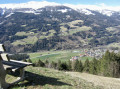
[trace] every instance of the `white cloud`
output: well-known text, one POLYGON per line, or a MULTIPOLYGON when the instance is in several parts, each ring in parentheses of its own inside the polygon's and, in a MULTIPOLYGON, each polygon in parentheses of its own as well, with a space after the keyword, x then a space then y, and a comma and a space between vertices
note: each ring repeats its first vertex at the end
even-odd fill
POLYGON ((95 5, 86 5, 80 4, 76 5, 70 4, 61 4, 53 2, 49 2, 44 0, 40 1, 31 1, 26 3, 14 4, 0 4, 0 7, 5 8, 5 7, 8 8, 14 8, 12 9, 17 8, 30 8, 37 9, 45 6, 49 6, 47 5, 52 6, 63 5, 68 6, 74 9, 78 9, 87 8, 93 10, 102 10, 106 9, 116 11, 120 11, 120 6, 113 6, 115 7, 111 6, 108 6, 103 3, 95 5))
POLYGON ((79 9, 86 8, 93 10, 103 10, 107 9, 107 10, 120 11, 120 6, 107 6, 106 4, 102 3, 101 4, 93 5, 86 5, 80 4, 76 5, 70 4, 63 4, 65 5, 75 9, 79 9))
POLYGON ((107 6, 103 3, 98 4, 103 7, 105 6, 107 6))
POLYGON ((31 8, 36 9, 46 6, 50 5, 48 6, 52 6, 61 5, 59 4, 54 2, 40 1, 29 1, 31 2, 17 4, 0 4, 0 7, 3 8, 13 8, 11 9, 18 8, 31 8))

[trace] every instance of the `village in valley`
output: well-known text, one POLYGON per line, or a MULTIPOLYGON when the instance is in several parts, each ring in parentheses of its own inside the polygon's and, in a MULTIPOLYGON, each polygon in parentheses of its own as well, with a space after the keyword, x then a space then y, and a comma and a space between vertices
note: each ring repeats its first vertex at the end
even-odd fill
POLYGON ((101 56, 104 55, 107 50, 110 50, 108 51, 118 53, 120 51, 118 50, 113 50, 109 49, 101 48, 97 48, 93 49, 83 49, 80 51, 73 51, 73 53, 81 53, 77 56, 73 56, 70 60, 71 61, 79 60, 83 60, 84 57, 94 58, 98 59, 103 57, 101 56))

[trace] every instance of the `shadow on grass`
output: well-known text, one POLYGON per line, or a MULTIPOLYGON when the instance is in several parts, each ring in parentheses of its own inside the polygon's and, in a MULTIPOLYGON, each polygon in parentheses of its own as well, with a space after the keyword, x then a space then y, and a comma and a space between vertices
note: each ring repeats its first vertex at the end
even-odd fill
POLYGON ((56 85, 56 86, 68 85, 68 86, 71 86, 71 85, 60 81, 60 82, 58 78, 53 78, 53 77, 47 77, 48 76, 38 75, 38 74, 34 74, 35 73, 27 72, 27 71, 25 72, 25 80, 22 82, 18 84, 16 84, 14 86, 12 86, 10 88, 13 88, 13 87, 36 86, 36 85, 40 85, 42 86, 47 84, 49 84, 49 85, 56 85), (25 81, 26 80, 26 81, 25 81))

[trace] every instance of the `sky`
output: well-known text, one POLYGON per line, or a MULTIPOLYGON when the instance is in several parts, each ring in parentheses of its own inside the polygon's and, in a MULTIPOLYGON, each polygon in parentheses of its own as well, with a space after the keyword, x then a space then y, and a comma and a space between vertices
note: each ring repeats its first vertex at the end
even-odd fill
POLYGON ((43 1, 54 2, 62 4, 66 4, 64 3, 77 5, 79 4, 90 5, 97 5, 104 4, 108 6, 120 6, 120 0, 0 0, 0 4, 4 4, 15 3, 25 3, 31 1, 43 1))

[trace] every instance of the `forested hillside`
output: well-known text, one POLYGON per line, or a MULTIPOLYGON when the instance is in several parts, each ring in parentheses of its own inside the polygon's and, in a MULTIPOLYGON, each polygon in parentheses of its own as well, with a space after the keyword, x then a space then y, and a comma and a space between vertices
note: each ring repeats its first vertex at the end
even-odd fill
MULTIPOLYGON (((93 58, 92 60, 88 59, 86 59, 86 60, 82 58, 82 59, 71 60, 65 61, 67 59, 64 59, 64 62, 62 59, 57 61, 57 63, 55 60, 51 62, 49 59, 40 60, 40 59, 35 62, 34 61, 34 66, 41 67, 53 68, 59 70, 71 71, 78 72, 84 72, 96 75, 99 75, 109 77, 115 77, 119 78, 120 76, 120 54, 117 54, 113 52, 109 52, 108 49, 105 54, 100 58, 93 58)), ((30 62, 33 62, 29 60, 27 60, 30 62)))
POLYGON ((91 47, 103 46, 108 45, 112 43, 119 43, 120 39, 119 35, 119 31, 120 25, 119 27, 120 22, 119 13, 115 13, 110 16, 105 15, 97 11, 93 11, 88 9, 89 12, 90 10, 92 14, 87 15, 71 8, 66 6, 47 6, 42 8, 36 9, 29 8, 11 9, 1 8, 0 11, 1 15, 0 16, 0 43, 4 43, 7 48, 7 51, 12 52, 33 52, 41 50, 49 50, 54 49, 52 50, 71 49, 91 47))

